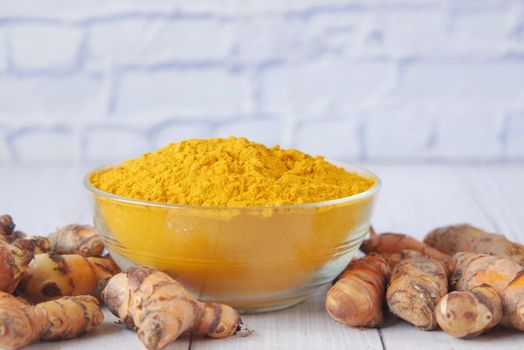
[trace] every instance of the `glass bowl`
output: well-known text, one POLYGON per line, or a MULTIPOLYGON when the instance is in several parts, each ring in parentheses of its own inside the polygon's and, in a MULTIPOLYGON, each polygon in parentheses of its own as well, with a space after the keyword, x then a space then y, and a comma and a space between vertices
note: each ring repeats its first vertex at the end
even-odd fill
POLYGON ((222 302, 237 308, 241 312, 259 312, 280 309, 300 302, 318 288, 331 282, 346 266, 362 242, 370 226, 371 215, 380 185, 380 180, 376 175, 360 167, 339 164, 346 169, 375 179, 375 185, 367 191, 352 196, 323 202, 282 206, 260 207, 205 207, 165 204, 124 198, 96 189, 89 181, 91 175, 99 169, 87 175, 84 182, 91 196, 94 213, 94 223, 115 262, 124 270, 135 265, 150 265, 167 273, 175 278, 200 300, 222 302))

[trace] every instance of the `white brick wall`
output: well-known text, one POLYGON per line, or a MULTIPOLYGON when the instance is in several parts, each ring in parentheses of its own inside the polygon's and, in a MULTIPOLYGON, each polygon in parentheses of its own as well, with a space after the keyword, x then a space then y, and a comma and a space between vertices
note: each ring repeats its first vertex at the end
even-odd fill
POLYGON ((129 157, 185 138, 242 135, 267 144, 280 144, 343 160, 416 161, 524 161, 524 0, 457 1, 449 0, 81 0, 0 0, 0 163, 87 162, 103 163, 129 157))
POLYGON ((1 74, 0 79, 0 117, 3 122, 22 127, 37 126, 31 121, 31 117, 45 123, 46 119, 58 119, 73 126, 79 116, 98 115, 105 112, 101 94, 102 82, 100 77, 83 75, 62 76, 34 76, 1 74))
POLYGON ((213 119, 222 119, 229 116, 242 115, 250 112, 249 93, 249 86, 247 77, 244 73, 214 68, 187 69, 177 70, 164 68, 157 70, 145 70, 124 74, 118 82, 118 86, 115 95, 115 113, 123 118, 130 116, 137 118, 148 118, 148 115, 159 117, 181 116, 186 117, 203 117, 213 119))
POLYGON ((516 159, 522 159, 524 156, 524 111, 519 114, 515 115, 508 118, 507 124, 505 129, 507 133, 503 139, 504 140, 505 152, 509 158, 516 159))
POLYGON ((69 127, 59 125, 50 127, 29 127, 19 130, 16 136, 9 140, 12 148, 11 152, 13 153, 15 161, 41 164, 45 162, 51 162, 51 163, 67 161, 77 156, 80 152, 80 140, 69 127))
POLYGON ((290 66, 284 65, 270 69, 262 75, 261 86, 261 102, 264 107, 264 112, 276 114, 296 114, 300 116, 306 116, 312 113, 317 114, 325 110, 334 108, 345 111, 361 107, 367 103, 383 90, 389 78, 393 73, 393 67, 390 63, 374 62, 356 62, 349 64, 343 59, 324 58, 290 66))
POLYGON ((26 72, 42 70, 48 70, 67 71, 73 69, 77 63, 78 56, 80 51, 82 32, 80 28, 62 25, 33 23, 16 24, 7 26, 7 38, 14 71, 19 72, 26 72))
POLYGON ((5 30, 0 29, 0 74, 3 74, 7 68, 7 41, 6 39, 5 30))
POLYGON ((400 161, 405 159, 414 160, 419 160, 427 158, 427 152, 432 138, 432 134, 435 127, 434 123, 436 116, 431 114, 430 110, 422 106, 418 106, 397 102, 388 102, 370 109, 365 112, 363 117, 365 121, 363 129, 363 150, 365 159, 390 160, 400 161))
POLYGON ((274 119, 261 119, 257 120, 239 120, 222 124, 216 128, 216 131, 213 136, 219 137, 236 136, 243 136, 255 141, 263 143, 268 145, 281 144, 283 139, 282 130, 285 127, 282 120, 274 119))
POLYGON ((143 153, 149 149, 149 144, 144 133, 137 129, 129 128, 124 125, 118 124, 114 124, 105 126, 89 128, 86 133, 86 138, 84 142, 85 148, 85 156, 86 160, 95 162, 116 161, 121 160, 126 157, 133 156, 137 156, 143 153))
POLYGON ((103 22, 92 26, 89 31, 89 60, 107 62, 123 65, 128 64, 140 65, 149 64, 181 62, 193 63, 198 62, 212 62, 225 59, 230 52, 232 43, 231 25, 215 19, 184 19, 172 20, 164 18, 156 19, 145 19, 133 18, 103 22))
POLYGON ((199 122, 183 122, 171 121, 173 122, 163 123, 157 126, 151 133, 153 145, 155 149, 162 147, 170 143, 181 141, 188 138, 202 138, 209 137, 211 134, 213 129, 209 123, 205 121, 199 122))
POLYGON ((10 161, 11 159, 11 155, 9 151, 7 143, 5 130, 3 129, 1 125, 0 126, 0 164, 6 163, 10 161))

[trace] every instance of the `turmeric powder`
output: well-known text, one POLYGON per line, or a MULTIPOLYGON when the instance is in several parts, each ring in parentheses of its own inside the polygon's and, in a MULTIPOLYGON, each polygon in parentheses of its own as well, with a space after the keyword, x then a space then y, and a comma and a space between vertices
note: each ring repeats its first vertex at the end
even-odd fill
POLYGON ((261 144, 251 142, 244 138, 229 137, 213 139, 193 139, 169 145, 153 153, 147 153, 137 159, 129 160, 118 166, 93 174, 90 181, 96 188, 122 197, 155 202, 201 206, 277 206, 317 202, 341 198, 363 192, 372 187, 376 180, 351 173, 326 161, 321 156, 313 157, 299 151, 282 149, 278 146, 268 148, 261 144))
POLYGON ((326 161, 321 157, 313 157, 295 150, 284 150, 277 146, 270 148, 241 138, 182 141, 108 169, 95 172, 87 176, 87 187, 95 198, 95 225, 111 255, 124 270, 133 265, 148 265, 168 273, 201 299, 219 301, 241 309, 271 309, 299 302, 319 286, 327 283, 346 266, 367 231, 378 185, 376 177, 349 172, 326 161), (308 205, 292 205, 338 199, 362 192, 367 194, 349 199, 308 205), (106 195, 106 193, 137 200, 148 200, 156 203, 134 202, 106 195), (158 205, 159 202, 184 206, 158 205))

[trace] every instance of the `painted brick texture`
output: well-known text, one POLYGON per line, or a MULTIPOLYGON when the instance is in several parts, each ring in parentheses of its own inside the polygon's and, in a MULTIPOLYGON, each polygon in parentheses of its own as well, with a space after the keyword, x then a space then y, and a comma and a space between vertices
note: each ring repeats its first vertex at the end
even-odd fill
POLYGON ((189 137, 245 136, 270 145, 277 143, 340 160, 413 162, 524 161, 524 0, 462 1, 436 0, 122 0, 106 1, 24 0, 0 2, 0 163, 87 162, 101 163, 119 160, 189 137))

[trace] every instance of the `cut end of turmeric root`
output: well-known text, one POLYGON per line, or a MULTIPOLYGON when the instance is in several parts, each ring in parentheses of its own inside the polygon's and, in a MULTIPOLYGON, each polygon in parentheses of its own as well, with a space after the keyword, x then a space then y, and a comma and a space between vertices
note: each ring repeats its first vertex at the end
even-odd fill
POLYGON ((126 272, 117 274, 109 280, 102 294, 102 299, 111 312, 121 319, 126 327, 137 330, 139 338, 148 349, 162 349, 174 341, 184 332, 189 330, 196 334, 206 335, 215 338, 223 338, 234 334, 238 331, 241 324, 241 320, 237 312, 232 308, 226 305, 214 303, 206 303, 197 301, 177 282, 168 275, 149 267, 133 267, 126 272))
POLYGON ((496 326, 502 318, 502 303, 497 291, 486 285, 473 288, 471 291, 455 291, 448 294, 441 299, 435 311, 437 321, 442 330, 453 336, 463 338, 467 338, 476 336, 496 326))

